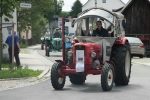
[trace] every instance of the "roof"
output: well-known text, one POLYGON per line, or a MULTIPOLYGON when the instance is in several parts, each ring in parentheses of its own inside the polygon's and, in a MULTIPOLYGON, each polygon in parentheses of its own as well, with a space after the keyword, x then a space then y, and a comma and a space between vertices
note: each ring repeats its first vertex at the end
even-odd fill
MULTIPOLYGON (((90 0, 88 0, 82 7, 86 5, 90 0)), ((126 4, 121 0, 119 0, 124 4, 126 4)), ((93 0, 93 1, 94 1, 95 0, 93 0)))
POLYGON ((78 15, 78 18, 83 17, 83 16, 87 16, 87 15, 96 15, 99 16, 99 11, 98 10, 103 10, 110 13, 111 14, 117 17, 117 18, 122 19, 124 18, 124 15, 118 12, 112 12, 104 8, 101 7, 95 7, 85 10, 78 15), (95 9, 94 11, 91 10, 95 9), (87 11, 88 13, 86 13, 87 11), (97 10, 97 11, 96 11, 97 10), (90 12, 89 12, 90 11, 90 12))
MULTIPOLYGON (((129 0, 128 2, 121 11, 121 12, 125 12, 124 11, 130 4, 133 4, 131 3, 135 0, 129 0)), ((149 4, 150 4, 150 0, 146 0, 149 4)))

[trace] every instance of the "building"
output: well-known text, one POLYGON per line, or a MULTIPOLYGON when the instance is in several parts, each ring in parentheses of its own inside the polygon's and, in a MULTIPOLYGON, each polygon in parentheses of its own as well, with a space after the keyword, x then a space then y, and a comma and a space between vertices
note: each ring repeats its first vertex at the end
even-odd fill
POLYGON ((82 10, 83 11, 90 8, 95 7, 101 7, 111 11, 114 9, 117 9, 125 6, 125 4, 120 0, 89 0, 83 5, 82 10), (97 1, 97 4, 95 4, 95 1, 97 1))
MULTIPOLYGON (((66 22, 65 23, 65 32, 66 34, 71 33, 75 33, 76 29, 76 24, 73 28, 71 25, 73 20, 73 18, 69 17, 68 20, 70 21, 66 22)), ((58 27, 60 27, 61 29, 62 25, 62 18, 58 18, 58 27)))
POLYGON ((126 19, 127 25, 127 29, 125 29, 126 33, 126 35, 131 36, 137 37, 142 38, 140 37, 149 38, 150 40, 150 1, 148 0, 130 0, 126 5, 121 11, 122 12, 126 19))

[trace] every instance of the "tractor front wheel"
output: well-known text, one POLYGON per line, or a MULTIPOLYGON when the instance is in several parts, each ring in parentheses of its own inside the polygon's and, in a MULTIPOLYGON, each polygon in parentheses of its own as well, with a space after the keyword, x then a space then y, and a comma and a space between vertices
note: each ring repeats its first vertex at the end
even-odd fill
POLYGON ((114 67, 111 65, 113 64, 105 63, 102 69, 101 78, 101 86, 104 91, 108 91, 112 89, 113 88, 114 76, 114 67))
POLYGON ((66 77, 64 73, 62 71, 62 63, 59 63, 57 62, 53 64, 51 71, 51 82, 54 89, 59 90, 63 88, 65 84, 66 77))

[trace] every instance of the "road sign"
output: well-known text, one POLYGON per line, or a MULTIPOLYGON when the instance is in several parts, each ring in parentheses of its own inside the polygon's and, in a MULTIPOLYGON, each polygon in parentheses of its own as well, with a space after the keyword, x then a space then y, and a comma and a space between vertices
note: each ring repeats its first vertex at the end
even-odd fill
POLYGON ((31 8, 31 4, 27 3, 20 3, 20 7, 23 8, 31 8))

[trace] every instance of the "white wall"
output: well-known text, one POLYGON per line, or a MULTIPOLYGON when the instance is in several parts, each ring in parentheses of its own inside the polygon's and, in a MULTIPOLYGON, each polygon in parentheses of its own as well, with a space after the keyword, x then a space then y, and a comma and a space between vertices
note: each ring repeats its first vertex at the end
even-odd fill
MULTIPOLYGON (((69 22, 65 22, 65 27, 68 27, 68 33, 75 33, 77 25, 75 23, 74 27, 71 27, 71 24, 73 20, 71 19, 70 18, 69 22)), ((60 27, 61 29, 62 25, 61 27, 62 20, 60 18, 58 21, 58 27, 60 27)))
MULTIPOLYGON (((9 22, 5 22, 4 18, 6 17, 4 15, 2 18, 2 23, 10 23, 14 22, 15 23, 14 28, 17 32, 17 21, 16 12, 16 8, 15 11, 11 13, 13 16, 13 18, 8 20, 10 21, 9 22)), ((1 26, 6 28, 2 28, 2 29, 3 42, 4 44, 7 37, 9 34, 8 28, 6 27, 11 26, 13 25, 11 24, 4 24, 1 26)), ((8 57, 8 46, 7 48, 3 49, 3 57, 8 57)))
MULTIPOLYGON (((102 7, 108 10, 112 11, 112 9, 117 9, 123 7, 125 4, 120 0, 106 0, 106 3, 102 3, 103 0, 97 0, 97 7, 102 7)), ((95 0, 89 0, 84 6, 83 4, 82 11, 83 11, 89 8, 95 7, 95 0)))

